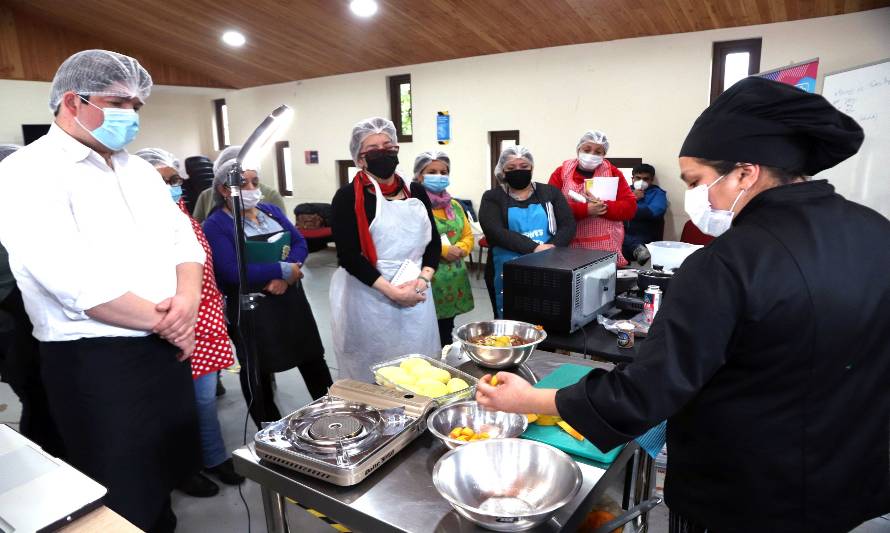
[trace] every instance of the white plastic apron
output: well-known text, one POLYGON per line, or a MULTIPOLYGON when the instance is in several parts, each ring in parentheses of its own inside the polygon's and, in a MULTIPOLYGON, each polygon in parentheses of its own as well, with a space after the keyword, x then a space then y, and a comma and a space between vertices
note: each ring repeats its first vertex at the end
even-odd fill
MULTIPOLYGON (((330 296, 333 340, 340 378, 348 378, 371 382, 375 381, 369 369, 372 364, 410 353, 417 353, 437 357, 441 349, 432 290, 425 291, 426 301, 409 308, 399 306, 377 290, 364 284, 341 267, 333 275, 330 288, 330 296)), ((391 280, 404 260, 408 259, 421 265, 424 252, 431 239, 432 229, 425 205, 418 198, 390 201, 385 200, 375 179, 369 177, 376 191, 376 215, 369 228, 378 256, 377 268, 385 279, 391 280)))

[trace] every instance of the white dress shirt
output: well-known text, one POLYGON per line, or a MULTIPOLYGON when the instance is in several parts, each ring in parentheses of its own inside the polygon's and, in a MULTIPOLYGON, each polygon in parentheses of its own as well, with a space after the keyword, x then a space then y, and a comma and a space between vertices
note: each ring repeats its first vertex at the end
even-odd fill
POLYGON ((9 252, 10 264, 34 328, 33 334, 40 341, 65 341, 83 338, 146 336, 149 332, 117 327, 91 319, 84 312, 129 292, 156 303, 174 295, 177 287, 176 265, 189 262, 204 263, 205 255, 195 236, 190 222, 172 200, 168 189, 156 169, 140 158, 121 150, 112 155, 113 168, 98 154, 53 124, 48 134, 6 158, 0 165, 0 240, 9 252))

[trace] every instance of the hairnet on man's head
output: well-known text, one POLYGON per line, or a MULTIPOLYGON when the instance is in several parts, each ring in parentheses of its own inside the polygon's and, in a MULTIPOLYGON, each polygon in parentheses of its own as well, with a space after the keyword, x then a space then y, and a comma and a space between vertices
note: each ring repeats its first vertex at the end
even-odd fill
POLYGON ((0 161, 1 161, 22 147, 20 145, 12 144, 0 144, 0 161))
POLYGON ((56 72, 52 84, 49 102, 50 109, 55 112, 61 102, 63 94, 70 91, 83 95, 113 96, 127 98, 137 98, 144 103, 150 94, 153 82, 150 74, 134 58, 106 50, 86 50, 77 53, 65 60, 56 72))
POLYGON ((501 153, 494 171, 496 179, 504 180, 504 172, 503 168, 507 162, 516 157, 526 159, 534 167, 534 160, 532 154, 526 147, 519 145, 513 145, 504 149, 501 153))
POLYGON ((374 134, 383 133, 389 136, 393 144, 398 144, 397 132, 393 122, 387 119, 379 117, 372 117, 359 122, 353 127, 349 147, 354 162, 358 163, 359 156, 362 142, 369 136, 374 134))
POLYGON ((414 174, 415 178, 419 176, 425 167, 434 161, 440 161, 446 164, 445 165, 450 173, 450 158, 445 152, 434 150, 430 151, 427 151, 420 154, 416 157, 414 165, 414 174))
POLYGON ((146 148, 136 152, 134 155, 141 158, 154 166, 155 168, 170 167, 179 170, 180 161, 171 153, 161 148, 146 148))
POLYGON ((608 152, 609 148, 609 142, 605 133, 597 130, 589 130, 582 135, 576 147, 576 151, 579 150, 584 143, 591 142, 597 144, 603 145, 605 151, 608 152))

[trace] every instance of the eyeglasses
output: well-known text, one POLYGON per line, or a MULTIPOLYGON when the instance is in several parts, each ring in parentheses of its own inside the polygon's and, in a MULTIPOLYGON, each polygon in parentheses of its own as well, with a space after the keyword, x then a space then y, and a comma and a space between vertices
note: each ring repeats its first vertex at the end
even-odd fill
POLYGON ((184 182, 183 178, 182 178, 178 175, 174 175, 167 179, 167 184, 171 186, 181 186, 184 182))
POLYGON ((394 154, 394 155, 399 153, 399 145, 389 145, 391 146, 376 147, 372 147, 365 151, 359 153, 359 158, 366 158, 367 154, 378 152, 383 152, 387 154, 394 154))

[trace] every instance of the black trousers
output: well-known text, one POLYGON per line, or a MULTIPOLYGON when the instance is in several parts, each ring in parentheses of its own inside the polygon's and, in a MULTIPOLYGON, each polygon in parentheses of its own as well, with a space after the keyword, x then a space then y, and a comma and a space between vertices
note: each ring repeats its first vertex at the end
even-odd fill
POLYGON ((48 454, 64 459, 65 455, 61 437, 52 418, 40 370, 39 343, 32 335, 33 327, 25 310, 21 293, 16 286, 0 304, 0 308, 8 313, 14 321, 13 327, 6 341, 2 379, 8 383, 18 397, 22 405, 20 428, 21 434, 42 447, 48 454))
POLYGON ((670 510, 669 515, 669 533, 715 533, 699 525, 681 515, 670 510))
POLYGON ((169 492, 185 478, 201 469, 201 455, 194 392, 189 361, 176 361, 177 349, 156 335, 146 337, 94 338, 63 342, 40 343, 41 368, 51 411, 61 433, 69 463, 107 488, 105 504, 141 529, 148 531, 171 531, 176 522, 170 506, 169 492))
MULTIPOLYGON (((246 365, 242 364, 239 374, 242 392, 249 407, 250 416, 259 430, 264 422, 275 422, 283 417, 275 403, 272 382, 273 373, 255 372, 252 380, 248 373, 246 365)), ((297 365, 313 400, 324 396, 333 382, 330 372, 324 359, 320 358, 297 365)))
POLYGON ((438 326, 440 341, 443 347, 452 343, 452 332, 454 328, 455 317, 451 317, 447 318, 438 319, 438 326))

